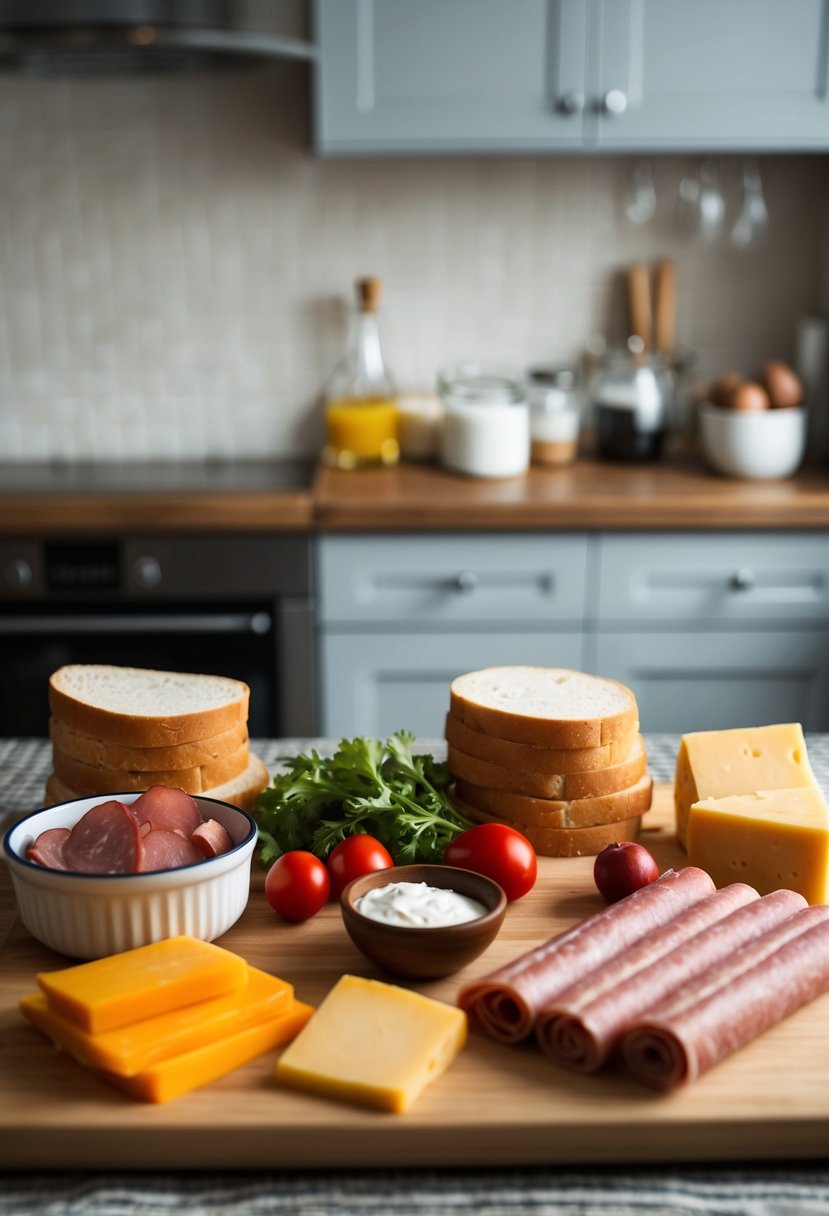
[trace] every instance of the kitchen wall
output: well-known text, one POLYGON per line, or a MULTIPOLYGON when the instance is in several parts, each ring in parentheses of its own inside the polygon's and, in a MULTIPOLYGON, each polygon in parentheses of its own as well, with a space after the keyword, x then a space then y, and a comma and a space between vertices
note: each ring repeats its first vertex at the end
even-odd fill
MULTIPOLYGON (((319 161, 311 155, 308 68, 285 63, 167 78, 0 78, 0 458, 173 458, 315 452, 321 438, 320 389, 340 352, 353 279, 368 272, 386 280, 384 319, 388 359, 403 387, 431 386, 439 364, 480 356, 514 362, 575 360, 591 333, 624 336, 625 313, 620 271, 631 260, 673 256, 679 265, 678 338, 697 353, 701 378, 734 367, 749 371, 769 356, 793 357, 796 319, 828 304, 827 206, 829 158, 779 157, 761 160, 772 224, 765 247, 740 254, 723 243, 704 248, 675 230, 673 213, 679 179, 697 158, 656 160, 657 213, 648 225, 634 229, 623 214, 632 158, 505 158, 319 161)), ((739 202, 739 161, 725 157, 720 163, 732 222, 739 202)))

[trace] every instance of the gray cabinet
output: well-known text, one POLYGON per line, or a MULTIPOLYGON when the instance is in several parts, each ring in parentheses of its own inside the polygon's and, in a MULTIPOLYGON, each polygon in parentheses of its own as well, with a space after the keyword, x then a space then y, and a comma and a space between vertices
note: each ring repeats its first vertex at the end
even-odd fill
POLYGON ((458 674, 491 665, 518 663, 571 667, 618 679, 635 691, 644 732, 675 732, 795 720, 811 731, 829 730, 829 538, 815 534, 696 533, 584 534, 567 535, 517 534, 478 535, 326 536, 317 543, 318 646, 322 732, 327 735, 384 734, 404 726, 425 737, 442 737, 450 681, 458 674))
POLYGON ((495 664, 523 663, 583 668, 585 661, 583 626, 586 592, 588 541, 585 535, 550 538, 523 535, 493 536, 447 535, 391 537, 323 537, 318 544, 319 656, 323 734, 335 736, 358 733, 381 735, 404 726, 425 737, 442 737, 450 682, 457 674, 495 664))
POLYGON ((637 150, 815 149, 829 147, 825 0, 314 0, 319 56, 315 81, 315 121, 317 150, 330 154, 450 152, 637 150))
POLYGON ((637 696, 643 730, 651 732, 720 728, 794 720, 815 731, 829 729, 829 541, 822 536, 782 534, 724 534, 606 536, 597 539, 595 616, 590 633, 589 660, 593 669, 629 685, 637 696))

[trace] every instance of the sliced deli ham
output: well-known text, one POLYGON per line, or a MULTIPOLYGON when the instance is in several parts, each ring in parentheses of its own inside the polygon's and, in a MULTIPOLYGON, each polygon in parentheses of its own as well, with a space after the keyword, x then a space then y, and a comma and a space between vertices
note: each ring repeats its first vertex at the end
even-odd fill
POLYGON ((621 1036, 637 1018, 746 944, 806 908, 806 900, 794 891, 780 890, 762 898, 746 884, 731 884, 684 910, 671 922, 642 939, 568 990, 538 1016, 535 1034, 543 1051, 557 1062, 582 1072, 595 1071, 609 1059, 621 1036))
POLYGON ((26 855, 28 860, 52 869, 64 870, 68 869, 64 857, 64 846, 70 835, 70 828, 53 828, 41 832, 33 843, 27 848, 26 855))
POLYGON ((204 857, 213 857, 229 851, 233 848, 233 840, 225 827, 216 820, 211 819, 205 821, 198 826, 192 834, 190 839, 204 857))
POLYGON ((632 1078, 654 1089, 666 1091, 693 1080, 816 997, 829 991, 829 905, 805 908, 706 971, 695 983, 682 986, 672 997, 650 1010, 622 1036, 619 1054, 621 1064, 632 1078))
POLYGON ((140 868, 143 849, 143 840, 138 822, 123 803, 112 800, 88 810, 72 829, 63 847, 64 868, 78 872, 110 874, 134 872, 140 868))
POLYGON ((165 870, 193 864, 204 860, 204 854, 191 841, 177 832, 163 829, 152 829, 143 839, 143 853, 139 870, 144 871, 152 871, 165 870))
POLYGON ((705 872, 695 867, 686 867, 679 871, 667 870, 660 878, 487 976, 466 986, 459 995, 458 1003, 467 1013, 472 1024, 504 1044, 519 1042, 532 1034, 538 1013, 554 1002, 561 993, 626 948, 667 923, 681 911, 713 893, 715 884, 705 872))
POLYGON ((139 824, 149 820, 155 829, 163 829, 180 832, 188 839, 202 822, 202 816, 194 799, 182 789, 158 785, 150 788, 131 804, 131 810, 139 824))

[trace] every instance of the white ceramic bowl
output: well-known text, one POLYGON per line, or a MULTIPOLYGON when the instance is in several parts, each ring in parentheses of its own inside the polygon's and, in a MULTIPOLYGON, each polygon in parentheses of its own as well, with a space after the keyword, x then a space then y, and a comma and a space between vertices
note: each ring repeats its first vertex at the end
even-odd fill
POLYGON ((137 791, 82 798, 36 811, 14 825, 5 835, 4 846, 21 919, 32 936, 58 952, 80 960, 97 958, 183 934, 211 942, 238 921, 248 901, 251 860, 257 837, 257 826, 247 813, 224 802, 198 796, 194 799, 206 818, 214 818, 225 826, 235 845, 229 852, 191 865, 164 871, 111 875, 83 874, 49 869, 26 859, 26 848, 47 828, 73 827, 85 812, 111 798, 130 804, 140 796, 137 791))
POLYGON ((699 410, 702 444, 707 461, 717 471, 727 476, 750 479, 766 479, 787 477, 794 473, 804 457, 807 437, 807 412, 805 408, 791 408, 756 411, 738 411, 703 403, 699 410))

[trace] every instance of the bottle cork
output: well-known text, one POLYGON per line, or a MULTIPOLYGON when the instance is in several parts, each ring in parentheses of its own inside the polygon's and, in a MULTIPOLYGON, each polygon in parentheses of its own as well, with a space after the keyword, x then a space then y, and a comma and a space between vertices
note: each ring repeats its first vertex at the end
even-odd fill
POLYGON ((356 284, 359 304, 362 311, 367 312, 378 312, 383 286, 382 280, 378 277, 370 276, 358 280, 356 284))

